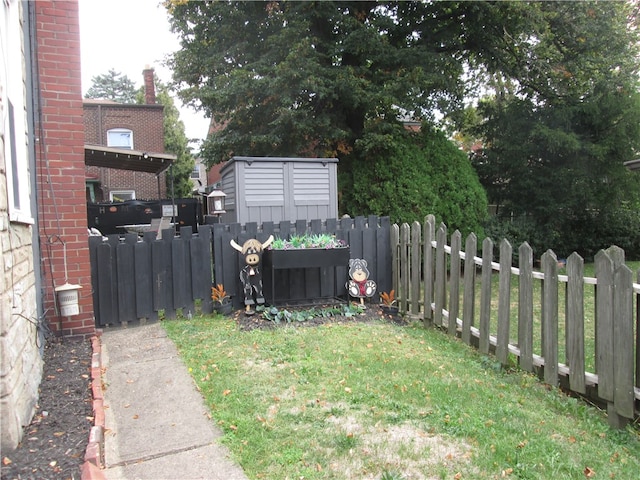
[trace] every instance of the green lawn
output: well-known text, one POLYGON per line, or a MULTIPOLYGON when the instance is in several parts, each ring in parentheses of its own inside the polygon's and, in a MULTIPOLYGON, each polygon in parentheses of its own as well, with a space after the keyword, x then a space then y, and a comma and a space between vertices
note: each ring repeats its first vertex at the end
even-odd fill
POLYGON ((640 467, 640 436, 632 427, 618 432, 609 428, 603 412, 541 384, 536 377, 520 372, 502 371, 493 358, 483 357, 471 348, 437 330, 414 325, 404 327, 382 323, 328 324, 316 327, 284 326, 269 330, 240 331, 233 320, 220 317, 196 317, 192 320, 163 321, 210 409, 212 420, 224 431, 223 441, 251 479, 465 479, 521 478, 528 479, 637 478, 640 467))

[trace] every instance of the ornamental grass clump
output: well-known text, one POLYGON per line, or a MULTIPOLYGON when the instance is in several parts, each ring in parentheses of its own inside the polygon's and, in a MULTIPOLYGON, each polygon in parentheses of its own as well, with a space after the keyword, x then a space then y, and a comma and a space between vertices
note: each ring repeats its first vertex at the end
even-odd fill
POLYGON ((347 245, 344 240, 338 239, 333 235, 324 233, 322 234, 315 234, 293 235, 287 240, 280 238, 276 238, 271 245, 270 248, 276 250, 305 249, 310 249, 314 248, 319 249, 329 249, 346 247, 347 245))

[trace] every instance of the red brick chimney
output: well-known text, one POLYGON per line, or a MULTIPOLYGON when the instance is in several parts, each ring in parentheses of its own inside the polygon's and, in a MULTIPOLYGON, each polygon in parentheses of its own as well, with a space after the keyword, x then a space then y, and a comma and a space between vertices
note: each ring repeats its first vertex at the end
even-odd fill
POLYGON ((148 66, 147 65, 143 71, 144 83, 145 99, 145 103, 149 105, 156 104, 156 99, 154 81, 154 69, 148 66))

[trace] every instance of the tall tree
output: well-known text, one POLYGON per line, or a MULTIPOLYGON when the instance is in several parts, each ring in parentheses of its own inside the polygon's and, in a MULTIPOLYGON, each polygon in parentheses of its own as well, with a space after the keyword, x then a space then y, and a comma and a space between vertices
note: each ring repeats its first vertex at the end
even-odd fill
MULTIPOLYGON (((638 137, 632 126, 633 97, 637 92, 637 31, 631 2, 434 2, 422 1, 250 2, 220 1, 202 2, 166 1, 172 27, 181 39, 181 49, 169 59, 182 99, 199 107, 225 127, 205 141, 203 155, 209 165, 227 159, 231 154, 339 156, 342 185, 352 185, 358 175, 378 162, 369 146, 384 139, 404 117, 431 123, 439 114, 449 115, 462 108, 465 97, 493 92, 498 100, 513 101, 514 108, 497 108, 483 112, 486 162, 502 174, 503 187, 522 200, 524 192, 514 190, 513 176, 525 171, 518 168, 518 162, 541 161, 551 165, 572 160, 574 168, 587 172, 600 164, 577 159, 569 146, 583 144, 584 150, 620 168, 637 148, 638 137), (488 152, 509 142, 499 124, 503 123, 520 142, 509 147, 514 169, 505 171, 488 152), (609 126, 595 124, 598 118, 608 118, 609 126), (529 143, 535 143, 537 151, 528 151, 529 143), (515 106, 520 107, 518 116, 513 116, 515 106)), ((531 188, 540 189, 538 211, 542 213, 553 199, 546 194, 549 170, 527 170, 531 188)), ((354 205, 356 201, 343 191, 343 202, 354 205)))
POLYGON ((636 213, 640 205, 639 176, 626 170, 623 163, 634 158, 640 150, 640 96, 638 78, 638 36, 633 26, 638 20, 629 4, 622 2, 565 2, 557 4, 540 4, 541 12, 547 20, 546 30, 528 41, 533 44, 527 63, 505 58, 505 70, 522 80, 510 85, 501 83, 494 96, 481 102, 479 108, 484 123, 476 131, 489 141, 485 150, 473 158, 491 201, 510 217, 519 216, 525 232, 536 232, 536 240, 528 239, 539 252, 551 247, 565 255, 575 251, 590 257, 599 249, 616 242, 634 256, 640 253, 638 242, 632 232, 640 228, 640 219, 636 213))
POLYGON ((169 87, 156 79, 157 99, 164 107, 164 145, 165 151, 176 155, 177 159, 172 165, 171 170, 167 176, 167 183, 168 191, 173 193, 176 198, 189 198, 192 196, 193 186, 191 179, 191 174, 194 168, 195 162, 185 131, 184 123, 179 118, 179 112, 172 97, 169 92, 169 87))

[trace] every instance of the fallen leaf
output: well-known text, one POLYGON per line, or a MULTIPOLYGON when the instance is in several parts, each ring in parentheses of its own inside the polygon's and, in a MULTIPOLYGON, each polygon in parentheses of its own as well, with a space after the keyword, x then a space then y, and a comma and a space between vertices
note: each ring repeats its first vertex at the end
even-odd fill
POLYGON ((227 389, 223 391, 223 396, 226 396, 230 394, 231 392, 231 390, 227 389))
POLYGON ((237 431, 238 427, 234 425, 230 425, 229 428, 234 431, 237 431))
POLYGON ((55 432, 52 434, 56 437, 60 437, 64 435, 66 433, 64 432, 55 432))
POLYGON ((4 464, 2 465, 8 465, 12 463, 12 461, 7 457, 3 457, 2 463, 4 464))
POLYGON ((453 480, 460 480, 462 478, 462 474, 459 472, 455 474, 453 478, 455 479, 453 480))
POLYGON ((584 469, 584 473, 585 477, 590 478, 595 476, 595 471, 589 467, 587 467, 584 469))
POLYGON ((132 418, 134 419, 138 419, 139 417, 140 416, 136 414, 135 416, 134 414, 132 418))

